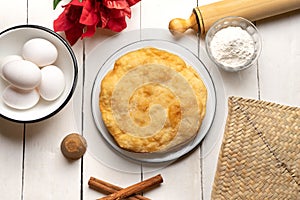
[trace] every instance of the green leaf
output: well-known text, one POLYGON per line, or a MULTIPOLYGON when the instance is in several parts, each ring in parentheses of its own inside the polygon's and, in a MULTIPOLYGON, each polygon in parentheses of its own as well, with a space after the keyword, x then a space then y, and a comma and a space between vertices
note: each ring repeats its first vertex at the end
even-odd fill
POLYGON ((53 0, 53 9, 55 10, 57 6, 61 0, 53 0))

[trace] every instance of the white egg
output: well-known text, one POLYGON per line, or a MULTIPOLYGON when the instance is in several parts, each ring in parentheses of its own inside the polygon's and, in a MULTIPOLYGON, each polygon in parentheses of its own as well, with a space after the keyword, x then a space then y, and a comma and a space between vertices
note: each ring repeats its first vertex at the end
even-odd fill
POLYGON ((29 61, 25 60, 17 60, 6 63, 3 67, 2 72, 4 79, 16 87, 21 88, 19 89, 29 90, 34 88, 37 87, 41 80, 41 71, 39 67, 33 63, 29 61))
POLYGON ((39 38, 35 38, 30 40, 29 40, 23 45, 22 52, 23 58, 32 62, 36 64, 41 67, 44 66, 52 64, 56 61, 58 54, 58 52, 56 48, 52 43, 45 39, 39 38))
POLYGON ((15 87, 11 85, 8 85, 4 90, 2 95, 3 101, 5 104, 13 108, 22 110, 31 108, 37 104, 39 100, 40 97, 38 93, 35 89, 33 90, 22 90, 15 87))
POLYGON ((22 60, 23 58, 21 56, 17 55, 10 55, 3 57, 0 61, 0 74, 2 77, 2 70, 3 66, 9 62, 17 60, 22 60))
POLYGON ((63 73, 61 69, 53 65, 49 65, 41 69, 42 76, 40 84, 38 87, 39 92, 42 98, 48 101, 52 101, 56 99, 63 93, 65 86, 65 78, 63 73))

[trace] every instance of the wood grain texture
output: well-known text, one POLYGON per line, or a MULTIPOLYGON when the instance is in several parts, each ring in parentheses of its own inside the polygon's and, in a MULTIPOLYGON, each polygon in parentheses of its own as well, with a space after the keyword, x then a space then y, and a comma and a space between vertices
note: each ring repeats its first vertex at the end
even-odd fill
MULTIPOLYGON (((105 141, 101 136, 98 129, 96 128, 92 114, 91 107, 91 95, 94 81, 99 70, 106 60, 102 59, 106 55, 111 55, 117 50, 116 46, 110 45, 103 49, 103 55, 96 54, 95 57, 100 58, 94 63, 89 62, 92 52, 100 45, 111 37, 115 37, 119 34, 108 30, 98 29, 93 37, 84 39, 85 48, 84 51, 85 55, 83 72, 84 70, 84 76, 81 83, 81 87, 83 87, 82 94, 84 98, 82 111, 84 114, 82 121, 82 128, 83 135, 89 135, 87 138, 87 143, 99 144, 100 151, 99 156, 93 149, 88 146, 87 153, 84 157, 83 162, 83 177, 82 181, 83 185, 82 195, 84 199, 96 199, 104 195, 96 191, 92 190, 88 187, 88 183, 89 177, 93 176, 116 184, 122 187, 129 185, 133 182, 139 182, 141 179, 141 169, 140 165, 131 165, 125 160, 119 157, 119 155, 112 151, 107 145, 105 141), (135 173, 133 173, 124 170, 128 168, 135 173), (102 154, 104 154, 104 160, 100 160, 103 158, 102 154), (116 169, 116 166, 121 166, 116 169)), ((127 27, 124 31, 140 30, 140 2, 131 7, 132 13, 131 19, 126 19, 127 27)), ((127 43, 126 38, 122 38, 122 42, 127 43)))
MULTIPOLYGON (((71 162, 64 158, 60 149, 60 145, 63 138, 70 133, 80 133, 75 122, 75 116, 73 106, 73 101, 71 100, 59 113, 49 119, 41 122, 26 125, 25 158, 24 167, 24 190, 23 199, 80 199, 81 177, 81 164, 80 160, 78 161, 71 162)), ((62 8, 58 5, 57 10, 53 11, 52 6, 52 1, 44 2, 45 1, 28 0, 28 24, 36 24, 47 27, 53 30, 53 21, 57 16, 57 12, 61 12, 62 8)), ((79 41, 77 45, 73 47, 75 53, 78 60, 78 66, 83 65, 80 61, 82 51, 78 50, 82 48, 82 42, 79 41)), ((74 95, 73 98, 80 98, 81 95, 78 97, 74 95)))
POLYGON ((0 171, 0 180, 2 180, 0 187, 0 199, 20 199, 22 195, 22 189, 23 185, 22 176, 23 170, 22 172, 23 166, 23 145, 24 129, 24 125, 15 123, 4 119, 5 118, 0 118, 0 158, 1 162, 0 171))
POLYGON ((298 31, 300 27, 300 10, 295 11, 269 19, 260 21, 257 24, 261 34, 263 43, 263 50, 259 62, 260 91, 261 95, 261 99, 294 106, 300 106, 300 78, 299 80, 300 72, 300 39, 298 35, 298 31))
MULTIPOLYGON (((75 199, 81 200, 96 199, 104 195, 88 187, 88 180, 92 175, 124 187, 159 173, 164 177, 164 183, 158 188, 144 194, 151 199, 177 199, 206 200, 210 198, 226 117, 226 105, 221 105, 224 112, 223 117, 218 120, 219 125, 217 130, 201 144, 201 146, 183 158, 167 165, 159 166, 150 166, 130 163, 121 159, 118 155, 109 151, 104 140, 99 141, 99 146, 105 150, 101 152, 112 161, 114 165, 123 166, 132 172, 117 169, 98 159, 89 148, 89 140, 87 151, 82 160, 71 162, 67 161, 60 152, 60 143, 64 136, 72 132, 77 132, 87 136, 95 133, 99 135, 91 111, 91 91, 93 83, 100 66, 105 62, 98 54, 99 61, 91 66, 88 60, 94 49, 107 39, 117 35, 111 31, 98 29, 94 37, 78 41, 72 48, 77 56, 79 71, 78 84, 73 98, 63 110, 53 117, 42 122, 27 125, 13 123, 0 118, 0 179, 7 181, 0 183, 0 199, 75 199)), ((295 106, 300 106, 300 45, 300 41, 298 31, 300 27, 300 10, 256 22, 263 41, 262 53, 257 64, 246 70, 236 73, 230 73, 219 70, 213 65, 206 55, 203 38, 199 39, 193 31, 186 33, 181 37, 190 37, 192 42, 188 44, 188 48, 204 62, 209 71, 217 74, 217 78, 222 81, 224 97, 223 101, 227 103, 227 97, 232 95, 269 101, 295 106)), ((188 18, 193 8, 199 5, 205 5, 216 0, 207 0, 199 1, 195 0, 181 1, 144 0, 132 7, 132 18, 127 20, 127 27, 124 31, 140 30, 146 28, 155 28, 167 30, 169 21, 174 18, 188 18)), ((68 0, 62 0, 56 10, 52 10, 52 1, 29 0, 25 1, 11 0, 0 7, 1 22, 0 27, 1 31, 11 26, 28 23, 42 25, 52 29, 52 23, 62 11, 61 5, 68 4, 68 0), (18 14, 11 15, 12 11, 18 14)), ((117 48, 112 45, 102 51, 103 54, 114 52, 117 48)), ((122 38, 122 42, 126 43, 127 38, 122 38)))
MULTIPOLYGON (((20 199, 22 195, 23 181, 22 182, 23 166, 23 150, 24 124, 11 122, 3 118, 0 118, 0 180, 3 180, 0 184, 0 199, 20 199)), ((26 1, 21 1, 13 0, 0 7, 0 17, 1 15, 0 31, 3 31, 8 28, 12 26, 26 23, 27 17, 26 5, 26 1), (15 13, 19 14, 10 18, 12 9, 15 13)), ((3 46, 0 51, 3 51, 3 46)))

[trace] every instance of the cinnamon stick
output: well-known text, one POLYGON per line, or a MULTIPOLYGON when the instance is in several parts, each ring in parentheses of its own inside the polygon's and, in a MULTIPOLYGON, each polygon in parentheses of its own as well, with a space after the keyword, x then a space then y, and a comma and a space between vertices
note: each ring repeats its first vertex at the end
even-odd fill
MULTIPOLYGON (((109 194, 114 193, 122 189, 124 189, 120 187, 104 181, 93 177, 90 177, 88 184, 91 188, 96 190, 100 192, 105 194, 109 194)), ((140 195, 136 195, 129 197, 128 200, 150 200, 150 199, 140 195)))
POLYGON ((125 198, 131 196, 131 195, 139 193, 149 188, 159 184, 163 182, 163 179, 161 175, 160 174, 153 177, 135 184, 128 187, 120 190, 105 197, 103 197, 97 200, 113 200, 125 198))

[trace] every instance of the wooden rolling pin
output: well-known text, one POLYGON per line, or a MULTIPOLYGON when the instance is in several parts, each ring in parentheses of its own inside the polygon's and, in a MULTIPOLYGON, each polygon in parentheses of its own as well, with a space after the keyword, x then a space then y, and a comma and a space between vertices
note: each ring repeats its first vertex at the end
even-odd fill
POLYGON ((169 26, 169 31, 176 33, 176 32, 183 33, 189 29, 193 29, 201 35, 205 34, 213 23, 219 19, 228 16, 236 16, 243 17, 251 21, 255 21, 284 13, 295 10, 300 8, 300 0, 225 0, 206 5, 197 7, 193 9, 193 12, 189 19, 184 19, 176 18, 170 21, 169 26))

